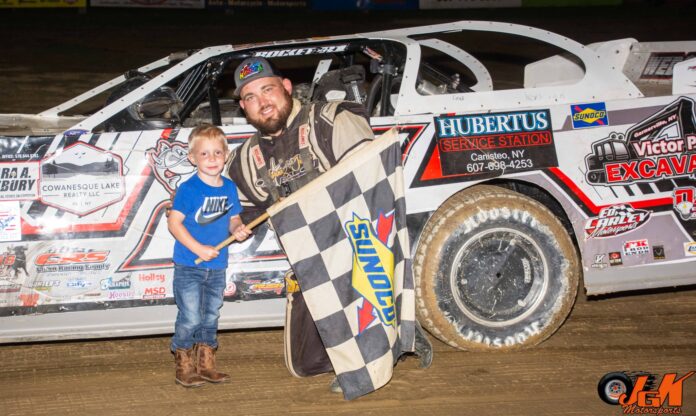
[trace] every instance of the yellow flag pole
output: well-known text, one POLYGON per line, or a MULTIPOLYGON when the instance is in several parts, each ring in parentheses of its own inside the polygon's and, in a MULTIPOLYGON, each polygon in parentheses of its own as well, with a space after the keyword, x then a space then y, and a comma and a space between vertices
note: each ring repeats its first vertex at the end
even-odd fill
MULTIPOLYGON (((264 213, 253 220, 246 226, 250 229, 254 228, 266 220, 269 216, 268 212, 264 212, 264 213)), ((219 250, 230 244, 234 241, 236 241, 236 236, 232 235, 214 247, 217 250, 219 250)), ((204 261, 200 257, 195 260, 195 265, 197 265, 204 261)))

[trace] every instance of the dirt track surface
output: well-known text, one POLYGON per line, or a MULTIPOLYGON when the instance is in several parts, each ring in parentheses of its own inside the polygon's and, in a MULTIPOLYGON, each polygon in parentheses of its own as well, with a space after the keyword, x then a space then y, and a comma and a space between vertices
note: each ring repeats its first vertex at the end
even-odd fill
MULTIPOLYGON (((374 415, 621 415, 620 407, 607 405, 597 396, 597 382, 607 372, 622 370, 650 372, 660 376, 668 372, 677 372, 679 376, 696 368, 696 290, 627 296, 590 301, 579 299, 569 319, 555 335, 536 348, 520 352, 500 354, 461 352, 435 341, 435 359, 431 369, 419 369, 415 357, 397 364, 391 383, 374 393, 349 402, 328 391, 329 375, 305 379, 292 378, 284 367, 283 354, 282 330, 227 332, 220 334, 219 366, 232 374, 232 383, 187 390, 174 384, 173 358, 167 351, 169 339, 165 337, 135 339, 0 346, 0 412, 4 415, 131 415, 237 414, 374 415)), ((696 378, 684 381, 684 415, 696 415, 696 378)))
MULTIPOLYGON (((224 332, 220 336, 219 366, 232 374, 232 383, 187 390, 175 385, 173 359, 168 352, 168 337, 11 345, 0 346, 0 415, 89 415, 278 414, 553 415, 620 415, 622 409, 604 404, 597 395, 597 382, 610 371, 644 371, 658 375, 658 382, 664 373, 675 372, 680 376, 696 368, 696 288, 677 291, 665 290, 592 299, 580 296, 568 320, 554 336, 536 348, 520 352, 499 354, 460 352, 434 340, 435 360, 430 370, 419 369, 414 357, 398 364, 391 382, 379 391, 350 402, 328 391, 329 375, 306 379, 294 379, 285 369, 282 353, 282 330, 224 332)), ((462 19, 506 20, 546 27, 585 43, 628 36, 643 40, 693 40, 694 9, 632 9, 542 10, 391 14, 309 15, 310 20, 293 13, 276 33, 259 30, 261 16, 250 14, 220 15, 178 12, 168 13, 90 11, 86 16, 64 11, 52 13, 5 12, 0 18, 3 52, 0 56, 0 112, 28 112, 42 110, 122 72, 174 51, 214 44, 291 38, 408 26, 462 19), (131 13, 143 13, 136 23, 122 24, 131 13)), ((685 381, 683 415, 696 415, 696 377, 685 381)), ((275 15, 263 17, 277 28, 282 20, 275 15)))

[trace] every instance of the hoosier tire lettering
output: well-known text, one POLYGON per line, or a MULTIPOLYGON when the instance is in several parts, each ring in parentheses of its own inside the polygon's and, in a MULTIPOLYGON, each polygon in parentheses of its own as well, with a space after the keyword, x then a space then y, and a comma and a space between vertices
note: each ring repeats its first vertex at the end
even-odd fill
POLYGON ((522 194, 495 186, 481 185, 457 193, 444 203, 429 220, 420 236, 414 260, 417 296, 417 312, 420 323, 436 337, 454 347, 467 350, 512 350, 536 345, 554 333, 569 314, 577 293, 580 265, 575 247, 566 230, 557 217, 542 204, 522 194))

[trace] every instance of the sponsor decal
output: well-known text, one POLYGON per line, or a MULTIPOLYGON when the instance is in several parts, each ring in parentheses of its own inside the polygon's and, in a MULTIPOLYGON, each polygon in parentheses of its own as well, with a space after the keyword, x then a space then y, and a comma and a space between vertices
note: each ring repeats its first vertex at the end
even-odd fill
POLYGON ((571 111, 572 123, 573 128, 577 129, 600 126, 605 126, 609 125, 608 117, 605 104, 604 102, 597 102, 599 103, 579 104, 575 104, 570 107, 571 111))
POLYGON ((688 242, 684 243, 684 252, 686 256, 696 256, 696 242, 688 242))
POLYGON ((52 249, 37 256, 34 260, 37 273, 54 272, 73 272, 96 271, 108 270, 111 264, 107 263, 110 251, 106 250, 96 250, 69 247, 63 248, 52 249))
POLYGON ((649 243, 647 239, 639 239, 641 240, 636 240, 624 242, 623 247, 623 254, 629 256, 633 255, 637 255, 648 254, 650 251, 650 247, 649 243))
POLYGON ((299 148, 301 149, 310 147, 309 146, 309 133, 310 129, 308 124, 304 124, 300 126, 299 127, 299 148))
POLYGON ((673 192, 673 206, 679 215, 684 220, 692 220, 696 219, 696 188, 692 187, 678 187, 673 192))
POLYGON ((33 162, 19 162, 15 163, 0 163, 0 200, 32 200, 38 198, 38 190, 37 181, 39 177, 39 163, 33 162))
POLYGON ((135 292, 131 290, 117 290, 115 291, 111 291, 107 292, 107 299, 110 300, 125 300, 134 299, 135 297, 135 292))
POLYGON ((143 274, 139 274, 138 277, 138 281, 145 282, 158 282, 163 283, 166 278, 166 274, 156 273, 152 272, 154 273, 143 274))
POLYGON ((263 168, 266 164, 259 145, 256 145, 251 148, 251 154, 255 164, 256 168, 259 169, 263 168))
POLYGON ((82 279, 71 279, 66 282, 66 287, 74 289, 80 289, 90 287, 92 286, 92 282, 82 279))
POLYGON ((78 137, 84 134, 89 134, 90 132, 89 130, 81 129, 69 129, 71 130, 67 130, 62 134, 65 136, 78 136, 78 137))
POLYGON ((284 287, 282 279, 275 278, 265 281, 256 279, 246 280, 242 281, 248 286, 245 290, 245 294, 251 294, 274 293, 280 295, 284 287))
POLYGON ((515 172, 557 166, 557 162, 549 110, 534 110, 536 111, 463 115, 451 115, 435 117, 437 151, 440 161, 443 176, 462 175, 481 177, 490 177, 515 172))
POLYGON ((40 196, 43 203, 78 215, 83 216, 120 201, 125 195, 125 184, 122 172, 122 159, 117 155, 92 146, 82 142, 79 142, 43 160, 40 165, 40 196))
POLYGON ((644 121, 632 127, 625 133, 613 132, 607 137, 592 144, 592 153, 586 156, 585 161, 587 169, 586 176, 588 183, 596 185, 623 185, 638 182, 650 182, 668 178, 685 177, 694 177, 696 173, 696 130, 694 110, 694 101, 686 97, 682 97, 644 121))
POLYGON ((609 265, 605 262, 605 260, 607 256, 606 254, 596 254, 595 256, 594 263, 590 266, 593 268, 600 269, 600 270, 605 268, 609 265))
POLYGON ((29 274, 26 268, 26 256, 27 246, 7 246, 5 252, 0 255, 0 277, 4 277, 10 279, 17 279, 21 271, 28 278, 29 274))
POLYGON ((113 277, 109 277, 100 281, 100 287, 102 291, 110 290, 131 289, 131 281, 129 276, 126 276, 118 280, 114 280, 113 277))
POLYGON ((145 288, 144 292, 143 293, 142 299, 160 299, 166 297, 166 288, 161 286, 159 287, 151 287, 145 288))
POLYGON ((10 202, 0 202, 0 241, 17 241, 22 240, 21 227, 21 214, 19 201, 14 201, 10 202))
POLYGON ((39 280, 32 282, 28 287, 41 291, 47 291, 55 287, 59 287, 61 282, 59 281, 61 280, 39 280))
POLYGON ((386 215, 380 213, 376 226, 376 231, 369 219, 363 219, 354 214, 352 219, 344 224, 344 228, 353 249, 352 286, 363 298, 362 305, 357 307, 359 329, 357 333, 361 333, 377 319, 386 326, 395 326, 395 314, 393 278, 394 262, 394 255, 392 249, 386 245, 392 231, 394 218, 393 213, 386 215))
POLYGON ((653 258, 656 260, 664 260, 665 258, 665 253, 664 246, 662 245, 656 246, 658 245, 654 246, 652 250, 653 254, 653 258))
MULTIPOLYGON (((266 51, 258 51, 254 53, 254 56, 269 58, 281 57, 298 56, 317 54, 325 54, 341 52, 345 51, 348 45, 344 44, 342 45, 335 45, 286 49, 266 51)), ((243 77, 241 72, 240 74, 240 81, 246 77, 262 71, 264 69, 257 70, 253 68, 249 68, 250 73, 243 77)), ((242 71, 246 70, 246 65, 242 71)))
POLYGON ((21 285, 19 284, 12 283, 0 282, 0 293, 8 293, 19 292, 21 288, 21 285))
POLYGON ((597 217, 591 218, 586 222, 585 229, 586 239, 593 238, 612 237, 632 231, 638 228, 647 222, 652 212, 644 210, 632 208, 630 204, 618 204, 601 209, 597 217))
POLYGON ((622 257, 620 252, 610 252, 608 253, 609 259, 609 263, 611 266, 622 265, 622 257))
POLYGON ((196 169, 189 161, 187 148, 185 144, 180 142, 172 142, 166 139, 159 139, 155 148, 150 148, 146 152, 148 162, 152 167, 154 171, 155 177, 171 194, 178 188, 178 184, 184 181, 194 173, 196 169))
POLYGON ((598 392, 601 399, 608 404, 621 406, 621 414, 682 414, 684 402, 684 382, 694 375, 696 371, 690 371, 678 378, 678 373, 665 373, 657 384, 658 376, 643 372, 624 372, 612 372, 603 376, 598 387, 598 392))
POLYGON ((641 74, 641 79, 671 79, 673 75, 673 69, 675 65, 681 62, 692 58, 696 56, 696 52, 662 52, 660 53, 651 53, 651 54, 641 74))
MULTIPOLYGON (((7 136, 2 136, 2 155, 0 155, 0 159, 3 163, 8 162, 33 161, 38 166, 38 160, 44 157, 46 151, 54 140, 56 136, 31 136, 27 141, 27 137, 7 136)), ((23 166, 21 163, 15 166, 23 166)))

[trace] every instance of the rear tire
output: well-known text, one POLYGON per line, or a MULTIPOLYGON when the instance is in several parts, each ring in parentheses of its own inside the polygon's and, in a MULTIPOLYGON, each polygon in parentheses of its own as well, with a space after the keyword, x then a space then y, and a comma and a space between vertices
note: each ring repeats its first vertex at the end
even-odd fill
POLYGON ((417 315, 422 325, 438 339, 458 349, 483 351, 518 349, 538 344, 557 330, 569 314, 575 299, 580 272, 577 252, 567 232, 557 217, 542 204, 524 195, 499 187, 483 185, 470 188, 452 196, 434 213, 421 234, 414 260, 414 268, 417 290, 417 315))

